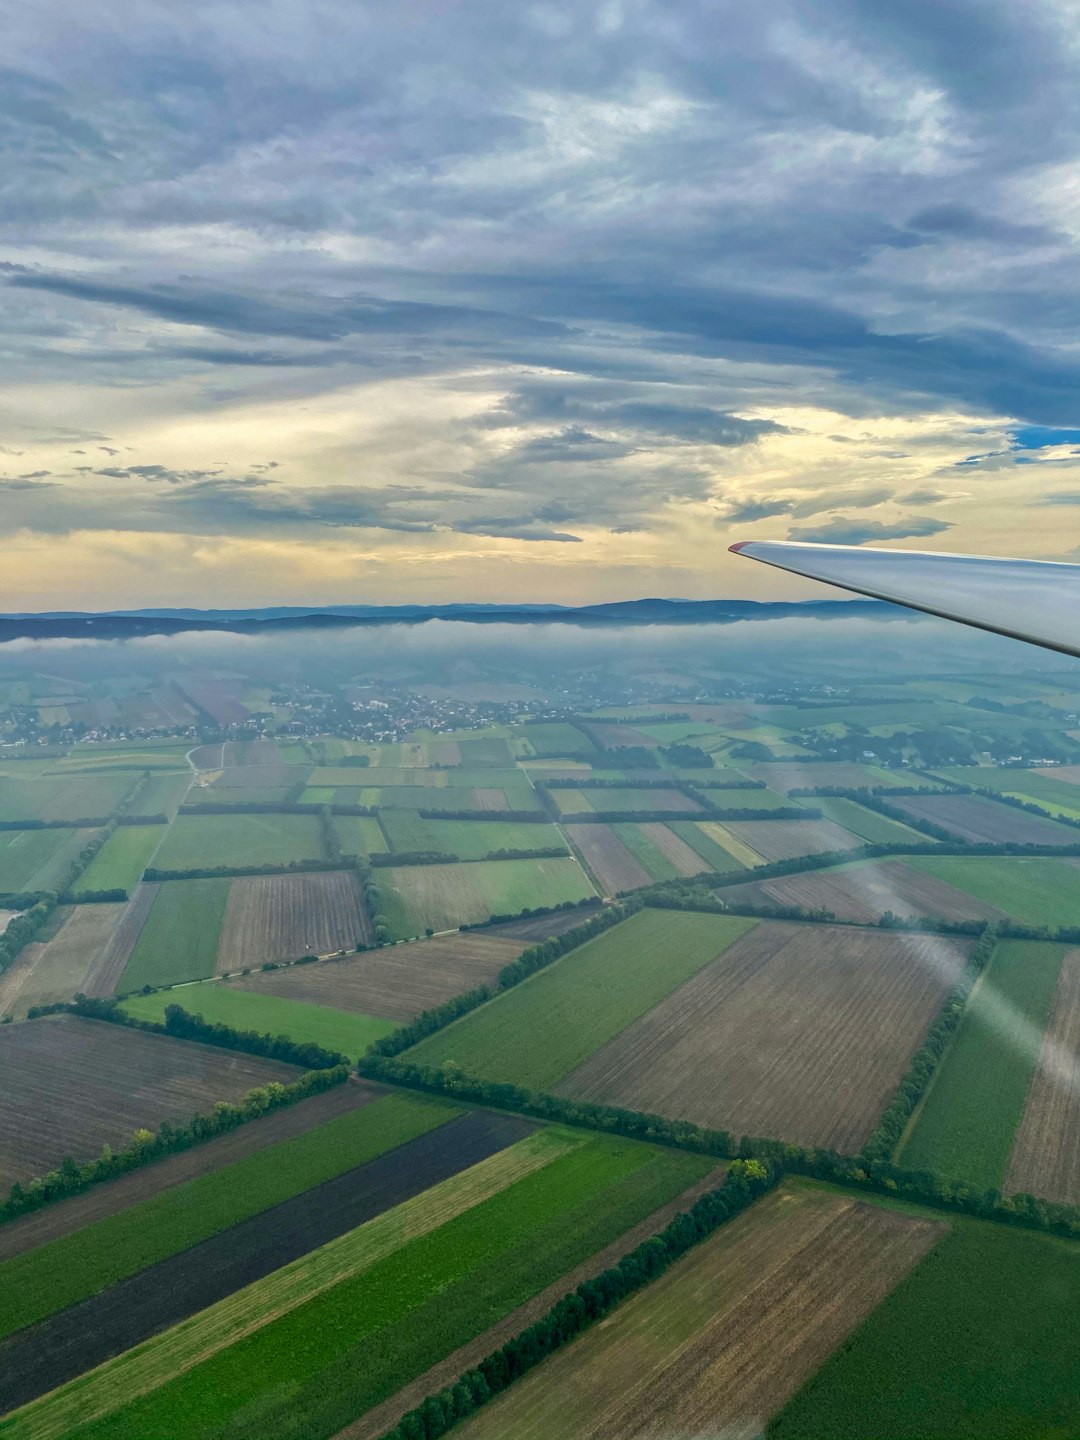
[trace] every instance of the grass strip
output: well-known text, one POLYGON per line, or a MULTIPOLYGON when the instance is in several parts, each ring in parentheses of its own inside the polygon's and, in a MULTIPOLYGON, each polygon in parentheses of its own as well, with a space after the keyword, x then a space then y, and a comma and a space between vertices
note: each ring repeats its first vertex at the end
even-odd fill
POLYGON ((0 1339, 47 1317, 225 1229, 393 1149, 463 1113, 462 1107, 436 1099, 391 1095, 340 1116, 318 1128, 269 1147, 243 1159, 0 1264, 0 1339))

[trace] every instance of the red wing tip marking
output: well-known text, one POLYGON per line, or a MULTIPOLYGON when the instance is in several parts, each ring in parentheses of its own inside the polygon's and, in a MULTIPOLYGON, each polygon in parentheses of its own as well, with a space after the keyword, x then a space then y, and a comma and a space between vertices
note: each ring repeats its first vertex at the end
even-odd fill
POLYGON ((747 542, 736 542, 728 547, 730 553, 739 553, 751 542, 747 542))

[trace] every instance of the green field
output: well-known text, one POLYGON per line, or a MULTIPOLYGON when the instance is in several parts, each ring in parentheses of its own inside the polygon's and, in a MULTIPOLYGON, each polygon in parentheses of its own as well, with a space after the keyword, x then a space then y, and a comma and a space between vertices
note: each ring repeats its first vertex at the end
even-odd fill
POLYGON ((747 918, 647 909, 571 952, 551 966, 408 1051, 409 1058, 420 1064, 437 1066, 452 1060, 468 1073, 542 1090, 548 1089, 716 957, 757 922, 747 918))
POLYGON ((117 826, 76 882, 72 892, 75 896, 91 892, 118 889, 130 893, 138 883, 146 866, 164 835, 166 827, 162 825, 117 826))
POLYGON ((195 1179, 0 1264, 0 1337, 5 1337, 250 1217, 370 1160, 464 1112, 443 1099, 390 1094, 366 1106, 348 1112, 298 1136, 267 1147, 235 1163, 195 1179))
POLYGON ((961 1180, 980 1190, 1001 1187, 1039 1052, 1042 1034, 1052 1007, 1064 947, 1039 942, 1003 941, 998 945, 969 1000, 959 1026, 909 1134, 901 1144, 896 1160, 905 1169, 930 1171, 943 1178, 961 1180))
POLYGON ((555 825, 534 822, 451 820, 421 817, 416 811, 386 810, 380 812, 379 821, 396 853, 432 852, 455 855, 462 860, 479 860, 494 852, 502 850, 534 850, 558 847, 565 850, 565 845, 555 825))
POLYGON ((494 914, 511 915, 527 909, 555 906, 591 897, 595 891, 575 859, 569 857, 526 860, 499 860, 457 864, 380 867, 374 874, 392 936, 396 939, 418 936, 429 928, 439 931, 481 921, 494 914))
POLYGON ((809 807, 820 809, 825 818, 833 821, 869 843, 876 844, 926 844, 928 837, 900 822, 895 821, 866 808, 857 802, 839 797, 811 796, 797 802, 809 807))
POLYGON ((669 827, 678 837, 682 839, 717 873, 726 873, 747 868, 744 862, 728 851, 696 822, 672 820, 667 822, 669 827))
POLYGON ((132 992, 147 984, 158 986, 206 978, 215 974, 219 938, 230 886, 226 878, 166 882, 161 884, 117 988, 120 994, 132 992))
POLYGON ((120 771, 119 773, 89 774, 76 772, 70 776, 32 780, 0 778, 0 821, 40 820, 71 824, 86 819, 95 820, 110 817, 139 780, 139 771, 120 771))
POLYGON ((237 867, 269 864, 284 865, 297 861, 323 858, 323 845, 318 815, 239 813, 223 815, 180 815, 174 822, 155 859, 155 866, 160 869, 181 871, 217 867, 237 867))
POLYGON ((174 816, 179 805, 185 798, 191 783, 190 771, 178 774, 154 774, 141 787, 125 813, 134 816, 157 816, 163 814, 170 818, 174 816))
POLYGON ((0 893, 32 892, 55 889, 64 883, 73 864, 84 847, 97 832, 92 829, 55 829, 0 831, 0 893))
POLYGON ((538 811, 543 808, 536 792, 521 776, 520 782, 511 787, 492 784, 476 787, 390 786, 366 788, 361 792, 360 804, 377 806, 381 809, 405 809, 450 812, 457 811, 497 813, 496 807, 489 803, 483 791, 496 791, 505 796, 505 804, 497 807, 513 811, 538 811))
POLYGON ((1080 925, 1080 870, 1066 860, 1049 857, 1024 857, 910 856, 904 862, 1032 925, 1055 927, 1080 925))
POLYGON ((365 816, 337 815, 332 817, 332 824, 340 842, 343 854, 350 855, 385 853, 389 847, 378 818, 365 816))
POLYGON ((636 823, 612 823, 610 829, 646 870, 652 880, 657 881, 677 878, 680 873, 654 842, 645 835, 636 823))
POLYGON ((524 725, 522 732, 535 755, 541 757, 591 757, 598 753, 597 748, 589 737, 575 726, 564 722, 542 722, 524 725))
POLYGON ((768 1440, 992 1440, 1047 1440, 1080 1434, 1080 1330, 1075 1321, 1080 1302, 1080 1244, 998 1225, 954 1218, 948 1234, 835 1353, 765 1430, 768 1440))
POLYGON ((679 1193, 712 1168, 711 1160, 601 1136, 551 1129, 543 1130, 319 1249, 1 1422, 0 1434, 31 1440, 64 1431, 79 1440, 170 1440, 174 1437, 274 1436, 276 1440, 321 1440, 337 1431, 679 1193))
POLYGON ((124 1002, 124 1008, 137 1018, 161 1021, 169 1004, 177 1004, 211 1022, 220 1022, 240 1029, 287 1036, 296 1042, 312 1042, 357 1060, 373 1042, 397 1028, 398 1022, 271 995, 233 989, 226 983, 214 982, 146 996, 134 996, 124 1002))
POLYGON ((1041 807, 1054 814, 1063 814, 1072 819, 1080 819, 1080 787, 1059 779, 1053 775, 1044 775, 1020 768, 1005 767, 979 768, 967 767, 940 772, 961 783, 992 790, 1000 794, 1012 795, 1041 807))

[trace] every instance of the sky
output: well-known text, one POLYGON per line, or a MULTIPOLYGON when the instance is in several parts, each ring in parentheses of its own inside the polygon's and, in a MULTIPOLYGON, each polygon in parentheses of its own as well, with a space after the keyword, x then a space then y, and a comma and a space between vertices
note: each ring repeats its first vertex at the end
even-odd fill
POLYGON ((0 79, 0 610, 473 600, 584 603, 646 595, 804 597, 836 593, 728 555, 734 540, 787 538, 1080 560, 1080 0, 774 0, 760 6, 699 0, 394 0, 269 0, 262 4, 42 0, 5 9, 5 69, 0 79))

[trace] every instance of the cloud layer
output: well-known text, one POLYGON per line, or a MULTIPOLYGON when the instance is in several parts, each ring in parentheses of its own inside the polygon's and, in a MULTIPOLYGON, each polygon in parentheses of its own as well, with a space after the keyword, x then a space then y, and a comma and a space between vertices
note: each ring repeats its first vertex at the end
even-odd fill
POLYGON ((384 7, 277 0, 257 23, 231 0, 167 9, 144 0, 80 8, 47 0, 11 15, 0 104, 6 191, 0 223, 0 301, 4 323, 0 490, 11 543, 0 606, 369 598, 604 598, 635 592, 709 595, 786 582, 724 569, 728 533, 867 543, 915 540, 1061 557, 1077 544, 1059 525, 1075 497, 1080 411, 1075 163, 1080 133, 1080 48, 1072 0, 790 1, 759 8, 687 0, 542 0, 525 6, 412 0, 384 7))

